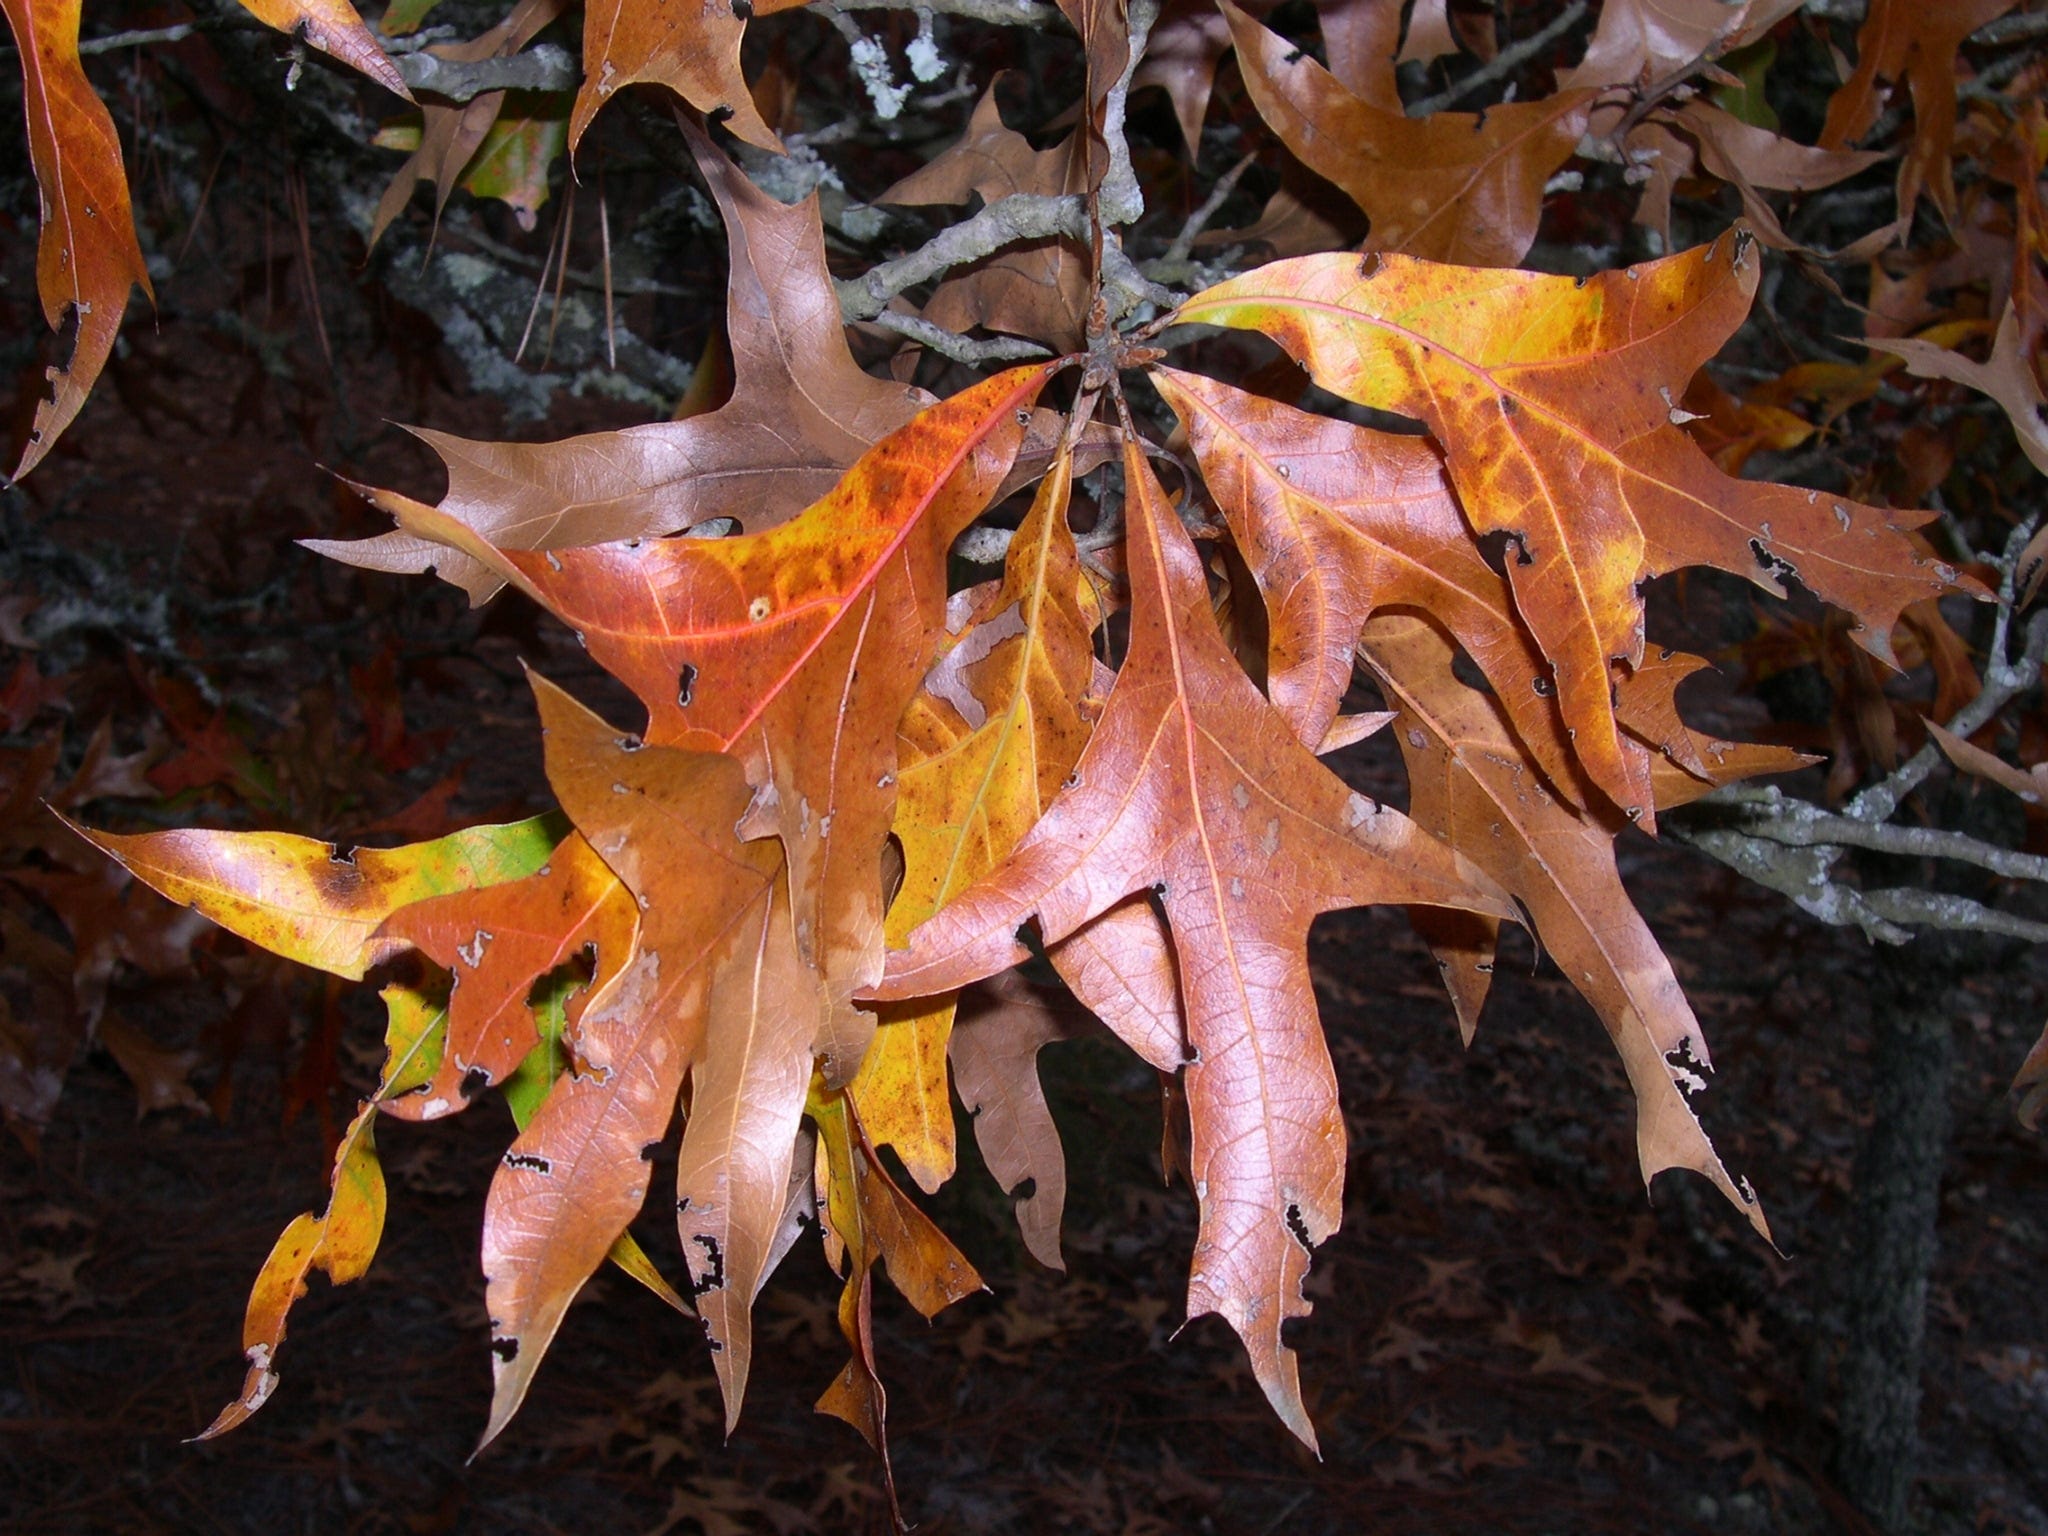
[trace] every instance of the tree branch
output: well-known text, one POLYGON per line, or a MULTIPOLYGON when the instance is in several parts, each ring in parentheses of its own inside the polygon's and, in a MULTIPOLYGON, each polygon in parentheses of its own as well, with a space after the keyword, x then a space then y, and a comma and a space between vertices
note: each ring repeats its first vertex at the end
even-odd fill
POLYGON ((1477 91, 1510 75, 1524 63, 1559 39, 1583 18, 1588 8, 1587 0, 1573 0, 1552 22, 1537 33, 1500 51, 1494 59, 1437 94, 1407 106, 1404 110, 1409 117, 1426 117, 1451 106, 1477 91))
POLYGON ((1125 128, 1125 115, 1129 90, 1146 48, 1151 28, 1159 16, 1159 0, 1131 0, 1128 10, 1128 57, 1118 80, 1110 89, 1105 100, 1103 134, 1110 161, 1099 190, 1100 217, 1105 226, 1126 226, 1136 223, 1144 211, 1144 197, 1132 164, 1125 128))
POLYGON ((877 9, 920 10, 963 17, 993 25, 1049 30, 1066 26, 1065 17, 1055 6, 1034 0, 819 0, 808 9, 822 13, 877 9))
POLYGON ((970 365, 994 362, 1012 362, 1052 356, 1049 348, 1020 338, 1004 337, 976 340, 917 317, 885 310, 867 318, 867 322, 907 337, 954 361, 970 365))
MULTIPOLYGON (((1982 727, 2000 708, 2039 679, 2044 653, 2048 651, 2048 612, 2037 613, 2029 622, 2022 657, 2017 664, 2005 664, 2014 599, 2017 563, 2037 521, 2030 518, 2014 529, 1997 564, 1999 571, 1998 608, 1982 692, 1945 724, 1950 731, 1966 738, 1982 727)), ((1846 815, 1867 822, 1887 821, 1899 804, 1923 782, 1943 758, 1932 739, 1884 780, 1863 790, 1845 806, 1846 815)))
POLYGON ((988 205, 971 217, 944 230, 918 249, 880 264, 859 277, 837 282, 842 313, 849 321, 876 318, 892 298, 955 267, 968 265, 1016 242, 1065 236, 1085 240, 1089 234, 1085 202, 1077 195, 1054 196, 1015 194, 988 205))
POLYGON ((415 93, 425 92, 452 102, 466 102, 485 92, 508 90, 567 92, 577 89, 581 78, 580 60, 555 44, 544 43, 515 55, 466 62, 450 60, 424 50, 397 54, 393 60, 406 83, 415 93))
POLYGON ((1713 803, 1737 808, 1733 824, 1740 830, 1786 847, 1840 849, 1848 846, 1904 856, 1942 858, 1975 865, 2007 878, 2048 882, 2048 858, 2005 849, 1959 833, 1928 827, 1904 827, 1837 814, 1784 794, 1777 786, 1733 786, 1715 797, 1713 803))

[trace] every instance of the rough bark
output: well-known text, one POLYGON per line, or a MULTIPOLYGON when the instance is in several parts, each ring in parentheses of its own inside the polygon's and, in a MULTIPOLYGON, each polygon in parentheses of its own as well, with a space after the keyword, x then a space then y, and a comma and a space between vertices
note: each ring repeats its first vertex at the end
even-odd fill
POLYGON ((1936 1254, 1940 1186, 1950 1130, 1949 1090, 1953 1053, 1948 997, 1961 959, 1942 936, 1929 936, 1900 949, 1880 948, 1875 967, 1879 984, 1873 995, 1873 1120, 1856 1167, 1848 1284, 1848 1338, 1841 1369, 1836 1468, 1843 1489, 1886 1531, 1904 1530, 1917 1457, 1920 1380, 1928 1294, 1936 1254))

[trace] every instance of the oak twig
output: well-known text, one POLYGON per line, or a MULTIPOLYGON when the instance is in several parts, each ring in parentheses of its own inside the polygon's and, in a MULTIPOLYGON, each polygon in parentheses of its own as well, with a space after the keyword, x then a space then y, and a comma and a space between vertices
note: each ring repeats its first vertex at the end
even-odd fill
POLYGON ((1426 117, 1451 106, 1477 91, 1510 75, 1524 63, 1548 47, 1576 25, 1588 11, 1587 0, 1573 0, 1550 24, 1528 38, 1501 50, 1492 60, 1470 74, 1452 83, 1439 93, 1407 106, 1404 110, 1409 117, 1426 117))

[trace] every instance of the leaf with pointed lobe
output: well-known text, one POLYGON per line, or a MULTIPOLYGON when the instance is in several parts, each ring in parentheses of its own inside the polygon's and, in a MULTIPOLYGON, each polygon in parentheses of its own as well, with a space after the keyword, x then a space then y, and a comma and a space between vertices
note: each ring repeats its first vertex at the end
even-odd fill
POLYGON ((1171 1076, 1191 1061, 1176 955, 1165 923, 1147 894, 1137 894, 1114 904, 1047 949, 1047 959, 1078 1001, 1142 1059, 1162 1073, 1171 1076))
POLYGON ((1930 718, 1925 722, 1931 736, 1945 757, 1959 771, 2000 786, 2030 805, 2040 805, 2048 801, 2048 764, 2037 763, 2024 768, 2010 763, 1949 730, 1930 718))
POLYGON ((776 12, 802 0, 761 0, 700 0, 687 6, 672 6, 663 0, 590 0, 585 12, 582 54, 585 74, 569 125, 572 151, 599 109, 622 87, 642 81, 666 85, 689 104, 748 143, 779 155, 785 152, 781 141, 760 115, 741 69, 740 48, 748 17, 776 12))
POLYGON ((4 0, 4 9, 20 55, 29 152, 40 198, 41 228, 37 258, 37 290, 46 324, 61 335, 68 320, 77 322, 70 357, 46 370, 48 392, 36 400, 27 445, 11 474, 18 480, 38 464, 77 415, 111 354, 133 285, 154 303, 153 289, 136 237, 118 131, 83 70, 78 51, 81 0, 4 0))
MULTIPOLYGON (((1219 63, 1230 47, 1228 26, 1211 0, 1165 0, 1150 32, 1146 52, 1133 81, 1133 93, 1154 85, 1167 92, 1188 154, 1197 154, 1219 63)), ((1261 14, 1270 6, 1255 0, 1252 8, 1261 14)))
MULTIPOLYGON (((596 986, 570 965, 536 981, 531 1002, 538 1038, 530 1053, 502 1083, 503 1096, 517 1129, 523 1131, 544 1104, 555 1083, 569 1069, 569 1004, 584 1002, 596 986)), ((681 1315, 694 1318, 696 1314, 649 1259, 629 1230, 616 1239, 606 1257, 619 1269, 681 1315)), ((394 1087, 393 1096, 381 1107, 400 1118, 420 1118, 403 1112, 408 1100, 394 1087)))
POLYGON ((1957 53, 1963 41, 1979 28, 2013 8, 2016 0, 1949 0, 1939 5, 1913 0, 1872 0, 1857 35, 1855 72, 1830 98, 1820 140, 1822 147, 1838 148, 1859 140, 1877 124, 1890 96, 1883 82, 1904 82, 1911 91, 1914 121, 1912 141, 1901 160, 1897 184, 1899 217, 1908 220, 1921 193, 1928 195, 1951 226, 1956 222, 1957 206, 1951 157, 1958 111, 1957 53))
MULTIPOLYGON (((1233 46, 1230 25, 1212 0, 1167 0, 1149 34, 1146 51, 1133 82, 1133 91, 1156 85, 1168 92, 1188 152, 1197 153, 1219 63, 1233 46)), ((1402 111, 1393 68, 1401 26, 1401 0, 1333 0, 1318 7, 1318 20, 1331 73, 1342 86, 1371 104, 1393 112, 1402 111)), ((1242 9, 1249 15, 1263 19, 1274 9, 1275 0, 1248 0, 1242 9)))
POLYGON ((130 835, 96 832, 66 821, 75 831, 158 892, 264 949, 347 979, 360 980, 369 967, 405 948, 404 941, 379 936, 380 925, 398 909, 433 896, 520 880, 541 866, 564 834, 560 817, 546 815, 511 824, 472 827, 429 842, 388 850, 352 849, 288 833, 247 833, 186 829, 130 835))
POLYGON ((1620 1053, 1637 1098, 1637 1148, 1645 1183, 1667 1168, 1682 1167, 1701 1173, 1738 1206, 1767 1241, 1770 1232, 1752 1193, 1730 1178, 1686 1101, 1712 1067, 1700 1028, 1657 942, 1630 901, 1617 872, 1613 848, 1621 818, 1571 808, 1528 768, 1494 700, 1458 681, 1452 670, 1454 646, 1437 627, 1417 616, 1388 615, 1370 620, 1360 649, 1399 714, 1394 730, 1409 771, 1412 815, 1487 871, 1528 908, 1539 942, 1597 1011, 1620 1053))
POLYGON ((244 9, 259 20, 296 42, 330 55, 408 102, 414 98, 398 69, 349 0, 239 0, 244 9))
POLYGON ((2012 424, 2024 456, 2044 475, 2048 475, 2048 400, 2022 343, 2017 310, 2009 299, 1987 361, 1980 363, 1952 349, 1924 339, 1867 339, 1864 345, 1903 359, 1909 372, 1918 377, 1950 380, 1982 393, 1998 404, 2012 424))
POLYGON ((1340 188, 1369 216, 1371 247, 1473 266, 1506 266, 1520 260, 1536 237, 1545 183, 1574 152, 1586 127, 1591 91, 1567 91, 1538 102, 1497 105, 1482 115, 1442 112, 1420 120, 1366 101, 1346 90, 1319 64, 1226 0, 1219 0, 1232 32, 1246 86, 1261 116, 1308 168, 1340 188))
POLYGON ((1596 27, 1581 63, 1557 76, 1560 88, 1644 87, 1733 50, 1760 36, 1800 5, 1800 0, 1604 0, 1596 27))
POLYGON ((1667 650, 1647 659, 1617 688, 1616 719, 1630 735, 1653 750, 1652 785, 1658 811, 1689 803, 1721 786, 1761 775, 1795 771, 1820 759, 1773 744, 1723 741, 1687 725, 1677 707, 1676 690, 1686 678, 1711 665, 1703 658, 1667 650))
MULTIPOLYGON (((1404 110, 1398 89, 1395 65, 1409 50, 1402 46, 1402 5, 1399 0, 1330 0, 1316 8, 1330 75, 1350 93, 1373 106, 1398 114, 1404 110)), ((1426 3, 1409 24, 1412 33, 1418 21, 1426 25, 1429 17, 1420 13, 1426 3)), ((1417 47, 1424 45, 1421 38, 1410 38, 1417 47)))
MULTIPOLYGON (((434 213, 436 226, 448 200, 497 128, 509 94, 503 91, 485 91, 459 104, 432 100, 421 103, 419 122, 409 135, 400 127, 378 134, 379 146, 409 150, 409 157, 387 185, 372 216, 369 239, 373 246, 409 203, 420 180, 435 186, 434 213)), ((566 0, 521 0, 501 22, 473 39, 429 46, 429 53, 456 64, 515 56, 564 11, 566 0)), ((545 163, 541 168, 541 194, 545 193, 545 163)))
MULTIPOLYGON (((980 605, 981 617, 963 628, 898 727, 900 750, 894 832, 904 856, 904 881, 886 915, 885 940, 892 946, 1005 856, 1049 805, 1085 744, 1091 727, 1080 707, 1096 666, 1090 639, 1102 616, 1085 579, 1067 522, 1073 467, 1070 454, 1060 451, 1008 547, 1004 578, 980 605), (944 672, 946 696, 932 686, 944 672)), ((934 1193, 954 1171, 954 1127, 946 1070, 953 1004, 951 998, 883 1005, 875 1039, 849 1089, 869 1138, 877 1146, 892 1146, 920 1187, 934 1193)))
MULTIPOLYGON (((726 322, 735 375, 731 397, 715 410, 687 418, 537 444, 472 441, 424 428, 412 430, 445 461, 450 484, 437 509, 500 549, 544 550, 674 533, 715 517, 734 516, 749 534, 777 526, 826 494, 860 454, 932 402, 923 390, 865 374, 852 358, 827 262, 816 197, 786 207, 761 191, 694 129, 688 130, 692 151, 724 219, 731 253, 726 322)), ((306 547, 347 563, 401 574, 434 571, 482 604, 504 584, 490 566, 442 543, 403 529, 365 540, 306 540, 306 547)))
POLYGON ((374 1121, 381 1103, 417 1080, 440 1046, 445 1016, 434 994, 395 986, 384 993, 390 1012, 386 1059, 376 1094, 361 1102, 334 1153, 327 1206, 320 1214, 304 1212, 289 1224, 274 1245, 254 1283, 245 1316, 242 1345, 249 1364, 242 1390, 195 1439, 209 1440, 237 1427, 263 1406, 278 1385, 277 1358, 283 1344, 291 1308, 307 1291, 307 1275, 319 1268, 335 1286, 350 1283, 367 1273, 381 1240, 386 1212, 386 1186, 374 1143, 374 1121))
POLYGON ((751 907, 741 941, 713 975, 703 1049, 691 1069, 691 1105, 681 1144, 677 1176, 676 1224, 724 1400, 726 1433, 736 1428, 750 1371, 752 1350, 751 1307, 774 1262, 792 1175, 792 1157, 812 1072, 813 1013, 805 1004, 809 981, 796 947, 786 879, 777 879, 772 899, 751 907))
POLYGON ((589 998, 602 991, 634 951, 640 913, 630 893, 579 833, 570 833, 540 869, 520 880, 418 902, 399 910, 380 927, 378 938, 403 941, 426 955, 453 976, 446 1050, 432 1081, 392 1107, 408 1117, 431 1119, 463 1107, 472 1095, 512 1074, 539 1042, 527 996, 539 978, 590 951, 592 980, 567 1003, 567 1021, 572 1030, 589 998))
POLYGON ((631 688, 648 710, 650 744, 736 753, 758 791, 744 835, 779 835, 788 855, 799 948, 817 976, 821 1050, 832 1082, 852 1077, 872 1036, 873 1017, 852 1007, 851 997, 881 976, 884 908, 880 869, 895 802, 896 725, 930 665, 944 624, 946 552, 1005 478, 1048 369, 1012 369, 933 407, 868 452, 829 494, 796 520, 758 535, 712 540, 681 538, 535 553, 499 549, 443 513, 387 492, 379 497, 411 529, 453 544, 516 584, 578 633, 595 659, 631 688))
MULTIPOLYGON (((1493 685, 1534 759, 1554 781, 1575 788, 1570 744, 1554 726, 1549 667, 1515 614, 1507 581, 1484 560, 1453 495, 1440 456, 1425 438, 1377 432, 1255 396, 1202 376, 1156 367, 1150 375, 1183 424, 1208 485, 1265 597, 1269 629, 1268 694, 1304 744, 1320 744, 1351 681, 1358 633, 1374 609, 1397 605, 1426 609, 1451 631, 1493 685)), ((1643 804, 1649 796, 1649 762, 1645 753, 1623 751, 1620 781, 1598 786, 1620 804, 1643 804)))
POLYGON ((1648 173, 1635 221, 1656 230, 1671 244, 1671 201, 1682 183, 1703 173, 1735 187, 1752 234, 1768 248, 1833 261, 1865 260, 1893 242, 1899 232, 1896 223, 1869 230, 1833 252, 1821 251, 1789 235, 1762 189, 1813 190, 1833 185, 1884 157, 1877 153, 1807 146, 1742 120, 1701 98, 1653 112, 1629 131, 1623 143, 1630 161, 1648 173))
POLYGON ((813 1079, 804 1110, 817 1128, 817 1154, 825 1185, 818 1208, 830 1249, 837 1244, 846 1281, 837 1315, 853 1356, 816 1404, 819 1411, 842 1419, 861 1432, 887 1465, 886 1398, 877 1367, 872 1330, 872 1270, 879 1261, 896 1289, 927 1319, 984 1286, 971 1264, 890 1178, 863 1132, 851 1099, 813 1079))
POLYGON ((1014 970, 964 992, 948 1049, 963 1105, 972 1117, 976 1143, 992 1177, 1015 1201, 1016 1218, 1027 1249, 1042 1265, 1064 1271, 1059 1238, 1066 1191, 1065 1155, 1037 1071, 1037 1056, 1045 1046, 1078 1033, 1072 1004, 1028 983, 1014 970))
POLYGON ((535 675, 550 786, 593 850, 610 865, 641 907, 635 953, 584 1010, 573 1044, 578 1070, 563 1075, 502 1160, 488 1192, 482 1251, 492 1335, 494 1392, 484 1444, 495 1438, 515 1414, 569 1304, 639 1211, 650 1183, 649 1152, 666 1135, 686 1072, 701 1051, 711 979, 746 935, 750 919, 767 902, 779 859, 773 844, 741 842, 735 829, 750 796, 739 762, 725 755, 646 745, 614 729, 535 675))
POLYGON ((1453 32, 1448 10, 1448 0, 1415 0, 1410 10, 1397 62, 1402 63, 1417 62, 1429 64, 1441 57, 1459 52, 1461 47, 1453 32))
POLYGON ((930 995, 997 972, 1025 957, 1016 929, 1034 915, 1049 946, 1128 896, 1157 887, 1178 960, 1193 1063, 1186 1068, 1201 1221, 1189 1291, 1189 1316, 1220 1312, 1245 1339, 1256 1376, 1282 1420, 1308 1445, 1315 1444, 1282 1325, 1309 1310, 1299 1290, 1312 1250, 1339 1224, 1344 1163, 1334 1072, 1317 1018, 1305 953, 1309 925, 1319 912, 1372 901, 1445 904, 1512 916, 1512 908, 1477 870, 1401 816, 1351 792, 1310 754, 1236 664, 1216 627, 1201 559, 1136 444, 1125 446, 1127 557, 1132 588, 1131 644, 1104 713, 1062 793, 1004 863, 912 934, 909 949, 893 953, 880 996, 930 995))
MULTIPOLYGON (((1889 663, 1891 626, 1911 602, 1976 585, 1919 554, 1903 533, 1932 514, 1890 513, 1819 492, 1727 478, 1683 430, 1679 399, 1689 378, 1745 317, 1760 267, 1750 241, 1733 233, 1713 245, 1585 280, 1528 273, 1482 273, 1401 257, 1318 256, 1276 263, 1218 285, 1183 305, 1180 319, 1262 330, 1307 366, 1318 383, 1352 401, 1419 417, 1443 449, 1452 486, 1474 533, 1509 535, 1508 574, 1517 612, 1553 667, 1558 702, 1580 763, 1608 793, 1631 783, 1625 743, 1612 711, 1616 672, 1636 665, 1644 654, 1642 582, 1686 565, 1714 565, 1781 596, 1786 576, 1856 616, 1858 643, 1889 663)), ((1631 816, 1651 815, 1650 803, 1622 801, 1631 816)))

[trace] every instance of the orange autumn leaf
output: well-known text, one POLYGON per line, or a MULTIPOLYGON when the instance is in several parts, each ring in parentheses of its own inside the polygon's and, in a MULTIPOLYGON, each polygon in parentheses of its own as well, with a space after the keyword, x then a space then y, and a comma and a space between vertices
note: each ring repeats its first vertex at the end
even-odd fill
POLYGON ((882 974, 883 914, 881 862, 895 801, 896 724, 932 659, 943 625, 945 552, 1006 477, 1048 370, 1013 369, 934 406, 865 455, 831 493, 795 520, 762 534, 717 540, 674 538, 539 553, 499 549, 447 514, 384 491, 377 498, 410 532, 448 544, 518 586, 577 632, 595 660, 628 685, 648 710, 648 743, 738 755, 756 791, 745 835, 778 835, 788 855, 798 946, 816 978, 820 1049, 835 1083, 853 1076, 873 1031, 873 1017, 853 1008, 850 999, 882 974))
MULTIPOLYGON (((1011 542, 1003 581, 985 598, 980 615, 956 636, 937 671, 945 674, 942 697, 928 680, 898 726, 902 751, 894 829, 904 857, 903 884, 888 912, 884 937, 893 946, 1006 855, 1049 804, 1087 741, 1089 726, 1079 707, 1095 668, 1089 639, 1098 621, 1066 522, 1072 474, 1071 456, 1062 448, 1011 542)), ((945 1000, 884 1006, 875 1038, 849 1090, 872 1142, 893 1147, 919 1186, 933 1193, 953 1172, 953 1121, 945 1068, 954 1005, 945 1000)))
POLYGON ((535 677, 550 783, 571 818, 641 906, 642 918, 633 954, 584 1010, 574 1044, 580 1070, 563 1075, 503 1159, 492 1181, 484 1223, 483 1264, 492 1334, 494 1391, 484 1444, 496 1437, 515 1414, 570 1302, 641 1208, 650 1180, 649 1149, 666 1134, 686 1072, 702 1047, 713 977, 744 944, 751 916, 768 904, 779 858, 771 842, 741 843, 734 829, 750 795, 739 763, 728 756, 647 745, 610 727, 553 686, 535 677))
POLYGON ((1588 279, 1505 272, 1478 281, 1466 270, 1400 257, 1316 256, 1280 262, 1212 288, 1181 307, 1180 319, 1263 330, 1305 364, 1320 385, 1359 403, 1418 416, 1443 446, 1449 477, 1475 533, 1509 536, 1508 574, 1517 612, 1554 668, 1558 702, 1586 775, 1632 818, 1650 815, 1612 711, 1616 675, 1639 663, 1644 653, 1642 582, 1685 565, 1715 565, 1780 595, 1787 577, 1856 616, 1858 643, 1889 663, 1891 626, 1910 603, 1973 584, 1918 554, 1902 533, 1930 515, 1890 513, 1837 496, 1726 477, 1683 430, 1679 401, 1691 376, 1745 317, 1760 269, 1750 241, 1733 233, 1711 246, 1588 279))
POLYGON ((1353 95, 1315 61, 1226 0, 1218 0, 1231 29, 1247 88, 1260 114, 1306 166, 1342 189, 1371 218, 1371 247, 1478 266, 1505 266, 1520 260, 1534 240, 1546 181, 1574 152, 1586 128, 1591 91, 1566 91, 1541 101, 1494 106, 1482 115, 1440 112, 1419 120, 1353 95))
POLYGON ((406 947, 404 941, 379 934, 380 927, 393 912, 429 897, 521 879, 542 865, 562 834, 558 817, 537 817, 517 823, 469 828, 435 840, 391 850, 353 849, 290 834, 185 829, 134 835, 110 834, 68 825, 159 893, 274 953, 347 979, 360 979, 370 966, 406 947))
POLYGON ((1064 791, 1005 861, 913 934, 908 949, 893 953, 880 997, 926 996, 999 971, 1025 957, 1016 930, 1030 916, 1051 945, 1137 891, 1157 890, 1179 958, 1187 1027, 1195 1058, 1186 1069, 1201 1222, 1189 1288, 1189 1316, 1221 1313, 1246 1341, 1255 1374, 1278 1414, 1307 1445, 1315 1443, 1282 1325, 1310 1310, 1299 1289, 1313 1251, 1339 1224, 1344 1163, 1334 1073, 1318 1021, 1304 953, 1309 923, 1318 912, 1371 901, 1447 904, 1511 918, 1513 910, 1472 866, 1399 815, 1350 791, 1311 756, 1232 659, 1215 625, 1200 559, 1134 442, 1125 447, 1132 614, 1130 649, 1104 712, 1064 791))
POLYGON ((349 0, 239 0, 245 10, 270 27, 345 64, 407 101, 414 99, 400 72, 349 0))
POLYGON ((579 833, 569 835, 540 869, 520 880, 415 902, 399 909, 380 927, 377 937, 409 943, 452 974, 447 1042, 435 1077, 392 1105, 393 1112, 407 1118, 432 1119, 464 1106, 470 1098, 514 1072, 538 1040, 527 996, 537 979, 587 953, 592 969, 591 982, 567 1004, 567 1021, 572 1029, 592 996, 602 991, 628 960, 637 938, 639 913, 624 885, 579 833))
POLYGON ((672 9, 657 0, 594 0, 586 7, 583 37, 584 78, 572 112, 569 135, 572 152, 598 111, 620 87, 644 81, 666 85, 705 116, 722 120, 734 135, 760 148, 781 154, 783 144, 761 116, 740 67, 740 46, 748 18, 786 8, 801 0, 703 0, 702 4, 672 9))
POLYGON ((47 370, 48 396, 37 400, 26 448, 11 474, 19 479, 38 464, 77 415, 111 354, 132 286, 139 285, 153 304, 155 294, 136 238, 118 131, 83 71, 78 52, 81 0, 4 0, 3 7, 20 53, 30 154, 40 196, 41 226, 37 263, 37 289, 47 326, 61 334, 68 320, 77 322, 70 357, 47 370))

